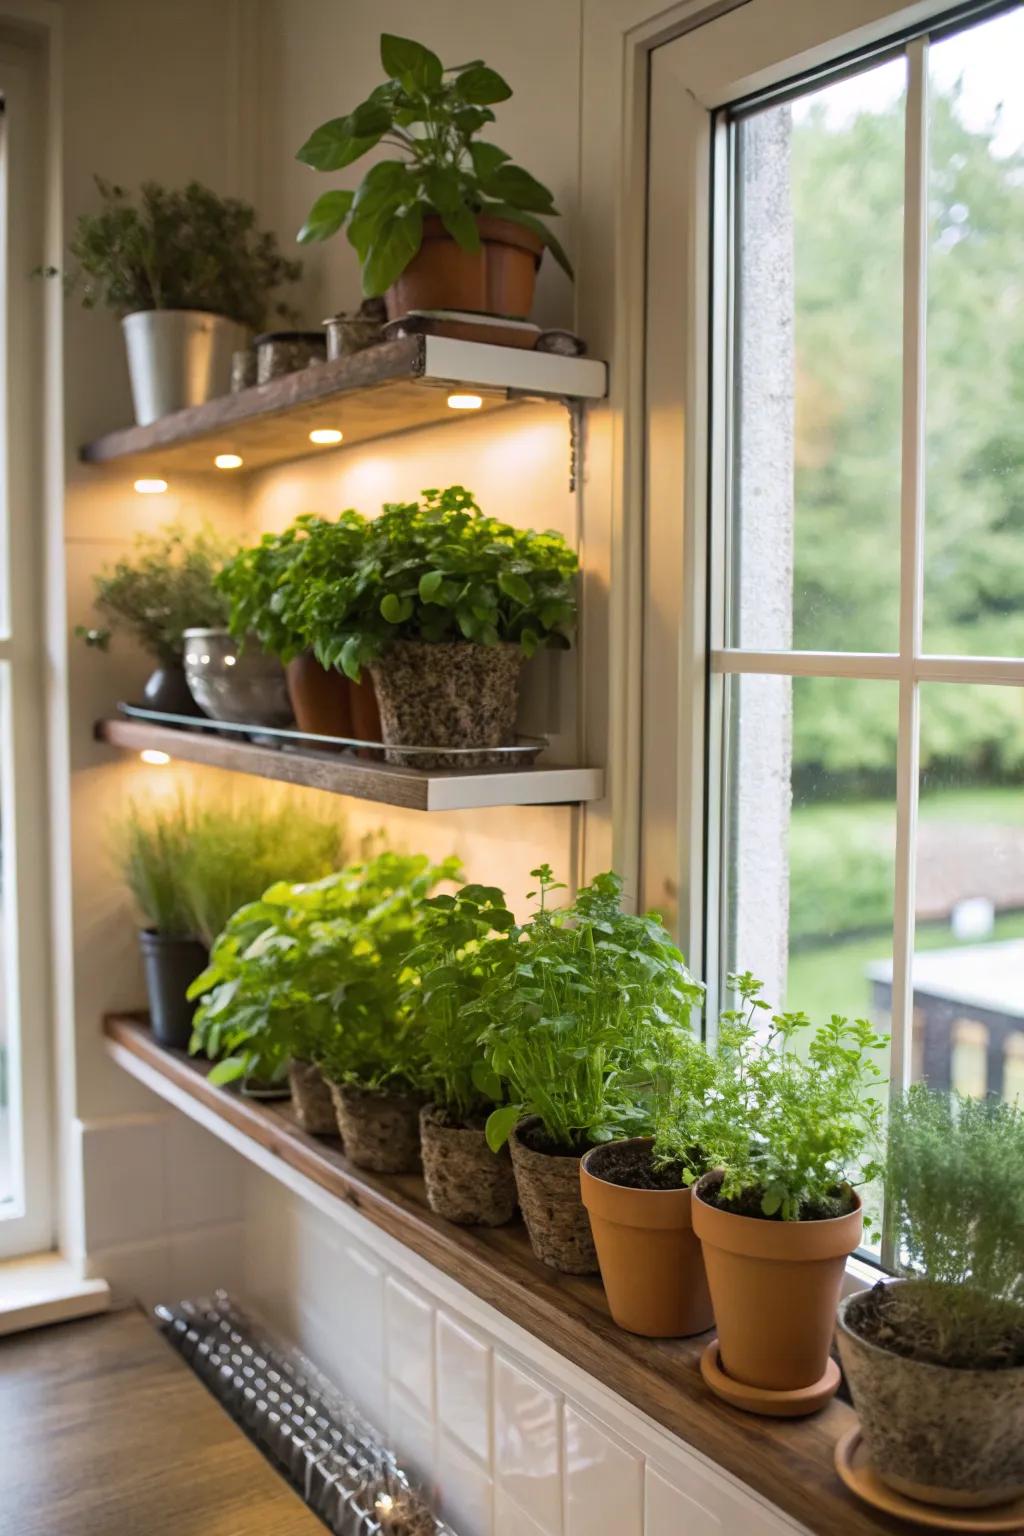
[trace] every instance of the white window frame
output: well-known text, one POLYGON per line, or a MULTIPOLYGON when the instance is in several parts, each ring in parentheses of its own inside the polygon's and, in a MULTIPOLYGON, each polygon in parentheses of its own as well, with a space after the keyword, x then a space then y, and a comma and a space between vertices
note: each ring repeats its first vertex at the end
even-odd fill
POLYGON ((728 679, 736 674, 893 680, 899 691, 891 1081, 897 1091, 910 1079, 920 684, 944 682, 1024 686, 1024 659, 926 655, 922 642, 924 491, 925 319, 927 252, 927 36, 921 34, 951 18, 950 4, 890 5, 852 0, 837 8, 797 0, 749 0, 655 47, 650 55, 645 402, 645 592, 640 894, 643 903, 669 914, 693 962, 709 982, 709 1018, 718 1011, 724 803, 723 720, 728 679), (906 107, 902 450, 898 651, 878 654, 747 650, 726 645, 727 399, 731 335, 728 284, 731 232, 721 213, 730 197, 725 108, 850 57, 888 48, 891 39, 905 49, 908 69, 906 107))
POLYGON ((46 732, 47 676, 44 616, 44 527, 42 483, 45 355, 43 314, 48 295, 35 269, 46 263, 46 214, 42 172, 45 107, 34 62, 6 43, 0 46, 0 88, 5 104, 0 151, 0 191, 5 211, 0 252, 0 404, 7 455, 0 467, 0 580, 4 584, 6 626, 0 620, 0 782, 3 786, 3 850, 5 895, 0 914, 3 925, 8 1041, 8 1076, 14 1212, 0 1220, 0 1260, 52 1248, 54 1234, 53 1176, 54 1161, 50 1042, 52 1033, 46 732))

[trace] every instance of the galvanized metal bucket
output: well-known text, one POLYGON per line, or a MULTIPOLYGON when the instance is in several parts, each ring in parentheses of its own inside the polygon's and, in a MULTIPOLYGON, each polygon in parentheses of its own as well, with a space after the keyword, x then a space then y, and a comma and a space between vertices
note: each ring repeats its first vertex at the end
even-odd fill
POLYGON ((122 320, 126 344, 135 416, 139 426, 186 407, 200 404, 229 392, 233 352, 245 346, 249 335, 245 326, 224 317, 202 311, 180 310, 155 310, 132 313, 122 320))

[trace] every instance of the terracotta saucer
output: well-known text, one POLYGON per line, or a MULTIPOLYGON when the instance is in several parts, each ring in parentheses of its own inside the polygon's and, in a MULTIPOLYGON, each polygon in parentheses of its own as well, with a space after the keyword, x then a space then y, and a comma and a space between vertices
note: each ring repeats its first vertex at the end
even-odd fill
POLYGON ((835 1467, 842 1481, 853 1494, 876 1509, 917 1524, 946 1531, 979 1532, 1009 1532, 1024 1529, 1024 1498, 995 1507, 976 1509, 929 1505, 896 1491, 883 1482, 872 1469, 859 1425, 855 1423, 837 1443, 835 1451, 835 1467))
POLYGON ((715 1395, 742 1411, 773 1417, 799 1417, 818 1411, 834 1396, 841 1379, 839 1367, 830 1357, 826 1371, 819 1381, 806 1388, 783 1390, 770 1390, 742 1383, 726 1374, 719 1359, 718 1340, 714 1337, 701 1354, 700 1368, 704 1382, 715 1395))

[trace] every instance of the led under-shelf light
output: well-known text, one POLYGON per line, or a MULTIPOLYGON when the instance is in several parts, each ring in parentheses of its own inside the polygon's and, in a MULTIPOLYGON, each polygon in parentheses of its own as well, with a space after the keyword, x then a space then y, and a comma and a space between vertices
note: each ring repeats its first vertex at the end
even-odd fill
POLYGON ((168 487, 167 481, 161 478, 137 478, 134 483, 135 492, 141 494, 161 494, 167 491, 168 487))
POLYGON ((455 392, 448 395, 447 404, 452 410, 477 410, 482 408, 483 400, 479 394, 455 392))
POLYGON ((344 434, 341 430, 333 428, 317 428, 310 431, 309 436, 309 441, 318 445, 330 445, 340 443, 343 439, 344 434))
POLYGON ((141 760, 149 765, 156 766, 163 766, 169 764, 171 760, 170 755, 163 751, 156 749, 143 749, 140 753, 141 760))
POLYGON ((243 458, 236 453, 221 453, 216 455, 214 461, 215 465, 218 469, 225 470, 237 469, 243 466, 243 458))

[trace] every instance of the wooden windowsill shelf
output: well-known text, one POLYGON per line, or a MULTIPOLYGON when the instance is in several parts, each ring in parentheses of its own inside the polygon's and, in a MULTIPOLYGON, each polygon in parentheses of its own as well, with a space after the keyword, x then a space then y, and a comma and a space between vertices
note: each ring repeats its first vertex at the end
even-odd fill
POLYGON ((834 1400, 822 1413, 804 1420, 772 1420, 743 1414, 711 1398, 700 1377, 699 1356, 708 1336, 690 1340, 650 1340, 626 1333, 614 1326, 598 1279, 560 1275, 536 1261, 521 1223, 495 1229, 457 1227, 434 1215, 426 1204, 421 1178, 377 1176, 352 1167, 336 1140, 310 1137, 298 1127, 288 1106, 259 1103, 208 1083, 206 1066, 158 1046, 138 1016, 109 1016, 104 1024, 108 1054, 125 1070, 266 1169, 266 1155, 300 1173, 625 1399, 812 1530, 834 1536, 869 1536, 905 1532, 906 1527, 859 1504, 843 1487, 833 1468, 833 1447, 855 1417, 848 1405, 834 1400))

